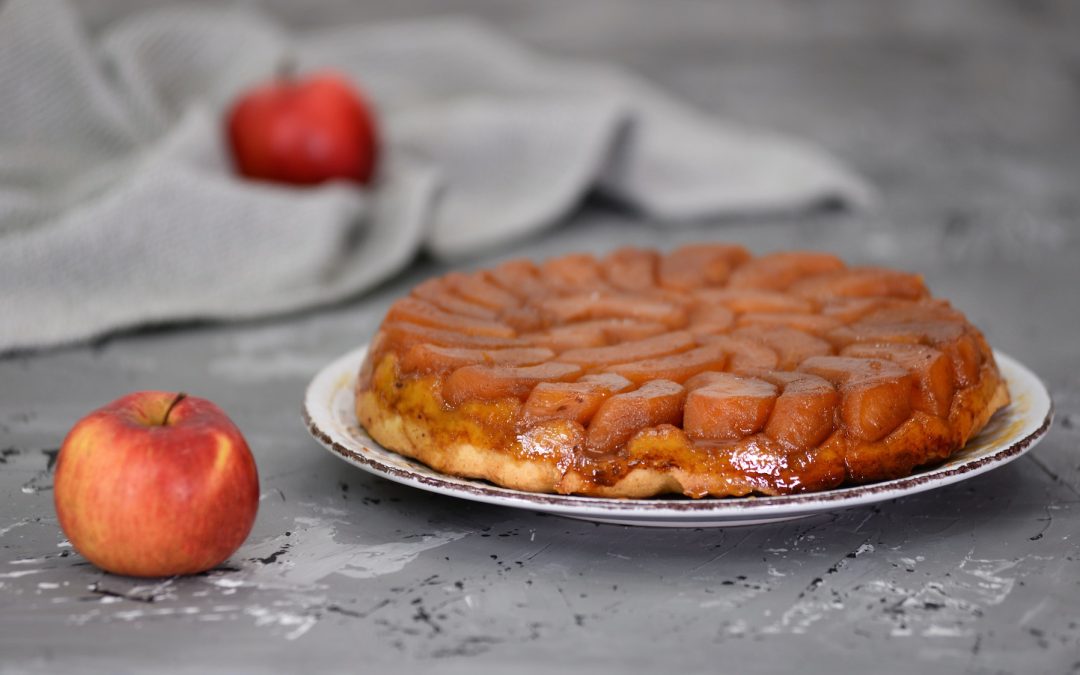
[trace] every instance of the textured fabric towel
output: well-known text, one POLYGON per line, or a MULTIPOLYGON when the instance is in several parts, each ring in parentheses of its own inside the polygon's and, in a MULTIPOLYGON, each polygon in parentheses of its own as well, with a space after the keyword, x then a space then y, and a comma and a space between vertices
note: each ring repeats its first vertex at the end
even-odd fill
POLYGON ((866 185, 823 151, 796 141, 722 122, 690 109, 615 68, 539 56, 473 20, 436 20, 291 33, 250 7, 165 9, 131 17, 92 38, 82 29, 77 14, 61 0, 7 0, 0 13, 0 351, 72 343, 123 328, 178 320, 247 318, 335 301, 370 287, 405 267, 422 247, 442 259, 460 257, 533 233, 568 215, 589 191, 600 191, 665 226, 728 213, 800 210, 831 199, 862 206, 870 197, 866 185), (222 112, 239 90, 269 78, 283 58, 293 59, 302 71, 328 67, 343 72, 367 90, 379 112, 387 151, 378 182, 366 191, 344 183, 298 189, 237 179, 222 140, 222 112))

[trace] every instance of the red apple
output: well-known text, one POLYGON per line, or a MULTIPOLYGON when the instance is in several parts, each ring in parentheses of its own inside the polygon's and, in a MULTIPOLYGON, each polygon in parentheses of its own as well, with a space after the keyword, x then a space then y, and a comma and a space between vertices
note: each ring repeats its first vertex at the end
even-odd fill
POLYGON ((62 444, 55 471, 54 498, 60 525, 76 550, 100 568, 118 574, 146 577, 190 574, 210 569, 228 558, 249 535, 260 502, 256 465, 242 434, 221 409, 206 399, 169 392, 145 391, 129 394, 85 416, 73 427, 62 444))
POLYGON ((374 114, 363 96, 342 76, 324 71, 301 79, 285 76, 242 94, 233 104, 228 114, 228 136, 237 169, 242 175, 253 178, 302 185, 315 184, 334 179, 344 179, 367 184, 374 174, 379 148, 374 114))

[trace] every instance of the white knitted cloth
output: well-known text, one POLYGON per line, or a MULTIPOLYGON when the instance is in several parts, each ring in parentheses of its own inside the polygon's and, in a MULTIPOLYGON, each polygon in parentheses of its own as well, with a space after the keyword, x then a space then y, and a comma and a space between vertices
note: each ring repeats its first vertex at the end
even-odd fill
POLYGON ((0 16, 0 350, 71 343, 122 328, 174 320, 244 318, 332 302, 370 287, 406 266, 421 247, 444 259, 467 255, 543 229, 569 214, 589 190, 601 191, 665 225, 722 214, 799 210, 832 198, 859 206, 868 200, 869 188, 832 158, 811 146, 703 116, 616 69, 537 55, 475 22, 444 20, 342 28, 291 34, 251 8, 177 9, 132 16, 90 41, 73 10, 63 0, 7 0, 0 16), (286 54, 304 70, 330 67, 354 79, 374 99, 387 145, 379 183, 366 191, 345 183, 299 189, 243 180, 233 175, 222 137, 222 111, 242 88, 267 79, 286 54))

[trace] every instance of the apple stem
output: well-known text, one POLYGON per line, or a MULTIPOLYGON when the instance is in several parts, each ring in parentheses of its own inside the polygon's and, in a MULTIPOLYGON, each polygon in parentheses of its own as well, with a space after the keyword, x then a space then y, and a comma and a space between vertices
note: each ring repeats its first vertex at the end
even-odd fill
POLYGON ((168 422, 169 416, 176 405, 188 396, 185 392, 179 392, 171 402, 166 411, 162 422, 162 426, 167 426, 168 422))

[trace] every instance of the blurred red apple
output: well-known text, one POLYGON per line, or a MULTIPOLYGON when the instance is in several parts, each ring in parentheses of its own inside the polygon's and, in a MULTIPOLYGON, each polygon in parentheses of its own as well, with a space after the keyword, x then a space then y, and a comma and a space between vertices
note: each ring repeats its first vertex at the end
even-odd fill
POLYGON ((366 184, 372 179, 380 152, 374 114, 364 97, 343 76, 323 71, 304 78, 282 77, 242 94, 233 104, 228 114, 228 136, 237 170, 246 177, 302 185, 315 184, 334 179, 344 179, 366 184))
POLYGON ((255 461, 241 433, 219 407, 204 399, 170 392, 144 391, 129 394, 87 415, 74 426, 62 444, 55 472, 54 497, 60 525, 76 550, 100 568, 118 574, 145 577, 190 574, 210 569, 228 558, 246 540, 255 519, 260 495, 255 461))

